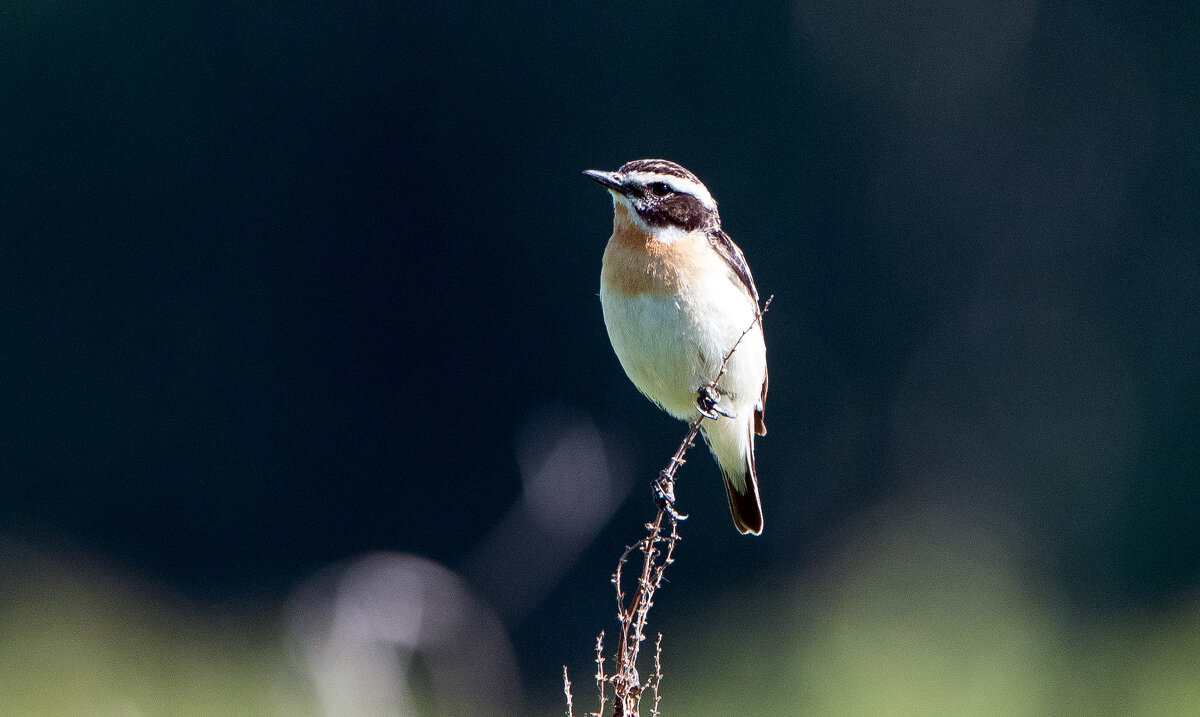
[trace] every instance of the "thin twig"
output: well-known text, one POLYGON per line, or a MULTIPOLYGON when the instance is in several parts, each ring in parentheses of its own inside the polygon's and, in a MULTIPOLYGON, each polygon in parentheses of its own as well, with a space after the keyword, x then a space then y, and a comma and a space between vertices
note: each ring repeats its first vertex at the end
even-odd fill
POLYGON ((606 691, 605 687, 607 680, 604 668, 603 643, 605 633, 602 629, 596 641, 596 679, 599 697, 599 708, 597 712, 593 713, 594 717, 603 717, 603 713, 606 705, 606 691))
POLYGON ((564 664, 563 671, 564 691, 567 703, 567 717, 573 717, 573 701, 571 688, 572 686, 568 676, 567 668, 564 664))
POLYGON ((661 697, 660 692, 660 687, 663 675, 661 659, 662 649, 662 633, 658 633, 658 635, 655 646, 655 653, 654 660, 655 672, 649 685, 653 691, 654 699, 651 711, 651 717, 660 717, 659 706, 661 697))

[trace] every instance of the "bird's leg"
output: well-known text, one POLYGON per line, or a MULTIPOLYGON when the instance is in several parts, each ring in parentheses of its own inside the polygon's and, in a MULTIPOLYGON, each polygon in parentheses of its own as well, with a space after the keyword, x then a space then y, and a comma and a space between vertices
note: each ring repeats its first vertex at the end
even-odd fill
POLYGON ((719 415, 731 419, 735 419, 737 415, 735 411, 729 410, 719 405, 721 397, 719 393, 713 385, 706 385, 697 390, 697 394, 696 405, 701 415, 712 420, 716 420, 719 415))

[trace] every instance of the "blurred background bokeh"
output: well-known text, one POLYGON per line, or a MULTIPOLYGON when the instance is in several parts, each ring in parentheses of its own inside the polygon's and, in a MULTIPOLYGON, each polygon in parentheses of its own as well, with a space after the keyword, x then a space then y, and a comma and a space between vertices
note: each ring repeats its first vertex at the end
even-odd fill
POLYGON ((699 174, 721 204, 724 226, 746 252, 762 293, 776 296, 766 321, 771 377, 767 437, 758 443, 767 531, 756 540, 733 531, 714 464, 698 450, 680 476, 685 538, 650 619, 664 637, 664 713, 696 715, 1197 715, 1200 706, 1200 25, 1189 0, 801 1, 733 5, 723 3, 15 2, 0 7, 0 713, 18 715, 562 715, 561 666, 572 669, 577 714, 591 707, 594 635, 615 625, 610 570, 653 510, 648 485, 683 431, 633 390, 610 350, 597 303, 599 259, 612 222, 610 198, 578 173, 643 157, 669 157, 699 174))

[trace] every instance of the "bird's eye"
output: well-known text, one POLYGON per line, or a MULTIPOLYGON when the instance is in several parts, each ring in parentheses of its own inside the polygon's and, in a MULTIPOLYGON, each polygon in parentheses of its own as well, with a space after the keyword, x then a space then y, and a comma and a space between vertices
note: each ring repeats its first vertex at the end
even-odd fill
POLYGON ((663 197, 671 193, 671 189, 669 185, 663 182, 653 182, 648 185, 648 188, 652 194, 658 197, 663 197))

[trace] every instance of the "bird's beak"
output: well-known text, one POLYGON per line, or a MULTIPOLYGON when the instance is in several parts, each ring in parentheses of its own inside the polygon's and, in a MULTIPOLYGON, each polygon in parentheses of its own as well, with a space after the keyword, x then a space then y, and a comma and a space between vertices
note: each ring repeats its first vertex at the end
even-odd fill
POLYGON ((597 170, 587 170, 582 173, 589 177, 607 189, 620 194, 625 194, 625 190, 622 183, 622 175, 617 172, 609 172, 597 170))

